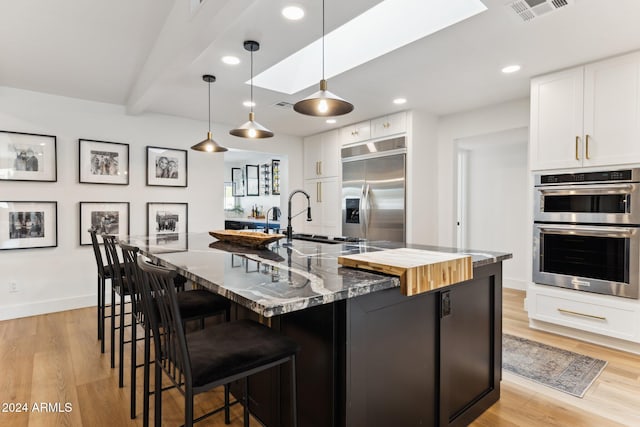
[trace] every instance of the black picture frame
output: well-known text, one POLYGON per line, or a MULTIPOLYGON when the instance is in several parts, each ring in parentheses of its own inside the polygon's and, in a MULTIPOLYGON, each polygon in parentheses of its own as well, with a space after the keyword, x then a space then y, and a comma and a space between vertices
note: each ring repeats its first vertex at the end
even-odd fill
POLYGON ((129 185, 129 144, 87 139, 79 139, 79 183, 122 185, 129 185))
POLYGON ((79 204, 79 242, 80 246, 92 245, 91 239, 88 232, 89 228, 96 227, 98 236, 103 233, 118 235, 122 239, 130 234, 130 202, 92 201, 81 201, 79 204))
POLYGON ((161 246, 164 251, 180 251, 188 249, 188 203, 162 202, 147 202, 147 233, 149 245, 161 246))
POLYGON ((260 194, 259 166, 260 165, 246 165, 246 196, 259 196, 260 194))
POLYGON ((280 195, 280 166, 281 164, 279 159, 273 159, 271 162, 271 187, 272 185, 271 194, 274 195, 280 195))
POLYGON ((58 247, 57 201, 0 201, 0 250, 44 248, 58 247))
POLYGON ((242 197, 245 195, 244 191, 245 187, 244 170, 241 168, 231 168, 232 179, 232 196, 237 197, 242 197))
POLYGON ((0 130, 0 180, 11 181, 57 182, 57 138, 53 135, 38 134, 0 130))
POLYGON ((187 150, 150 146, 146 146, 146 186, 188 187, 188 154, 187 150))

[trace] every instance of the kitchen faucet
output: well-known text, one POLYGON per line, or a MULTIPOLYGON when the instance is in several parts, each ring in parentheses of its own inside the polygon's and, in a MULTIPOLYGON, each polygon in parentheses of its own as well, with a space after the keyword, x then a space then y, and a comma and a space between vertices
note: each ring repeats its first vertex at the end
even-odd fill
POLYGON ((301 193, 305 195, 307 199, 308 205, 306 210, 307 212, 307 221, 312 221, 311 215, 310 198, 309 194, 303 190, 298 189, 291 192, 288 199, 288 212, 287 233, 286 231, 287 237, 287 243, 291 243, 292 237, 292 229, 291 222, 292 218, 297 216, 304 212, 303 210, 294 215, 291 214, 292 204, 292 197, 297 193, 301 193))
POLYGON ((269 214, 273 209, 273 218, 274 220, 278 220, 281 214, 279 207, 275 206, 273 206, 267 210, 266 215, 266 226, 264 231, 267 235, 269 232, 269 214))

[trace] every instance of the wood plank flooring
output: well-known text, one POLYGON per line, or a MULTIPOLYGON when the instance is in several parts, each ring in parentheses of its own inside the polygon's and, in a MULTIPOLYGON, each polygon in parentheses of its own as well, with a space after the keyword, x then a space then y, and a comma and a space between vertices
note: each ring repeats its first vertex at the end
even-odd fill
MULTIPOLYGON (((0 426, 142 426, 141 401, 138 405, 138 419, 129 420, 128 358, 125 362, 125 388, 119 389, 117 383, 117 369, 110 369, 108 352, 101 355, 95 327, 95 307, 0 322, 0 405, 27 403, 28 412, 0 412, 0 426), (50 404, 43 410, 33 411, 34 404, 41 408, 40 403, 50 404)), ((523 309, 524 292, 504 290, 504 332, 609 361, 607 367, 582 399, 537 384, 505 372, 503 376, 501 399, 471 425, 479 427, 514 426, 532 427, 547 426, 640 426, 640 356, 529 329, 527 317, 523 309)), ((176 390, 163 393, 163 425, 176 426, 182 424, 182 397, 176 390)), ((197 415, 204 413, 220 404, 222 400, 221 389, 196 396, 195 410, 197 415)), ((242 408, 238 405, 232 407, 232 426, 242 426, 242 408)), ((196 425, 219 427, 225 426, 221 416, 217 415, 196 425)), ((142 372, 139 368, 138 395, 140 401, 142 392, 142 372)), ((256 421, 252 419, 252 426, 259 426, 256 421)))

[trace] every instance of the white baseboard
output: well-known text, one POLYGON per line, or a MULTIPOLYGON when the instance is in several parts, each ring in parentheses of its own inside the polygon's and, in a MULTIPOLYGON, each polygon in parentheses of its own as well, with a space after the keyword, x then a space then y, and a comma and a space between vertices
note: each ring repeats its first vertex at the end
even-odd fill
POLYGON ((503 288, 507 288, 521 290, 526 290, 528 285, 531 282, 523 280, 512 278, 503 277, 503 288))
POLYGON ((96 294, 90 295, 79 296, 61 299, 54 299, 24 304, 20 304, 4 306, 0 306, 0 320, 5 320, 26 317, 43 314, 82 308, 92 306, 96 306, 97 300, 96 294))

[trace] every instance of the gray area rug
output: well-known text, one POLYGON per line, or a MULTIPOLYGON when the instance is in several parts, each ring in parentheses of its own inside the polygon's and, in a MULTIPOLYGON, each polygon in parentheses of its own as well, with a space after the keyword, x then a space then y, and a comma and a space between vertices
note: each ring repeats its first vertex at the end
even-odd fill
POLYGON ((503 334, 503 369, 525 378, 581 398, 606 366, 607 362, 519 337, 503 334))

